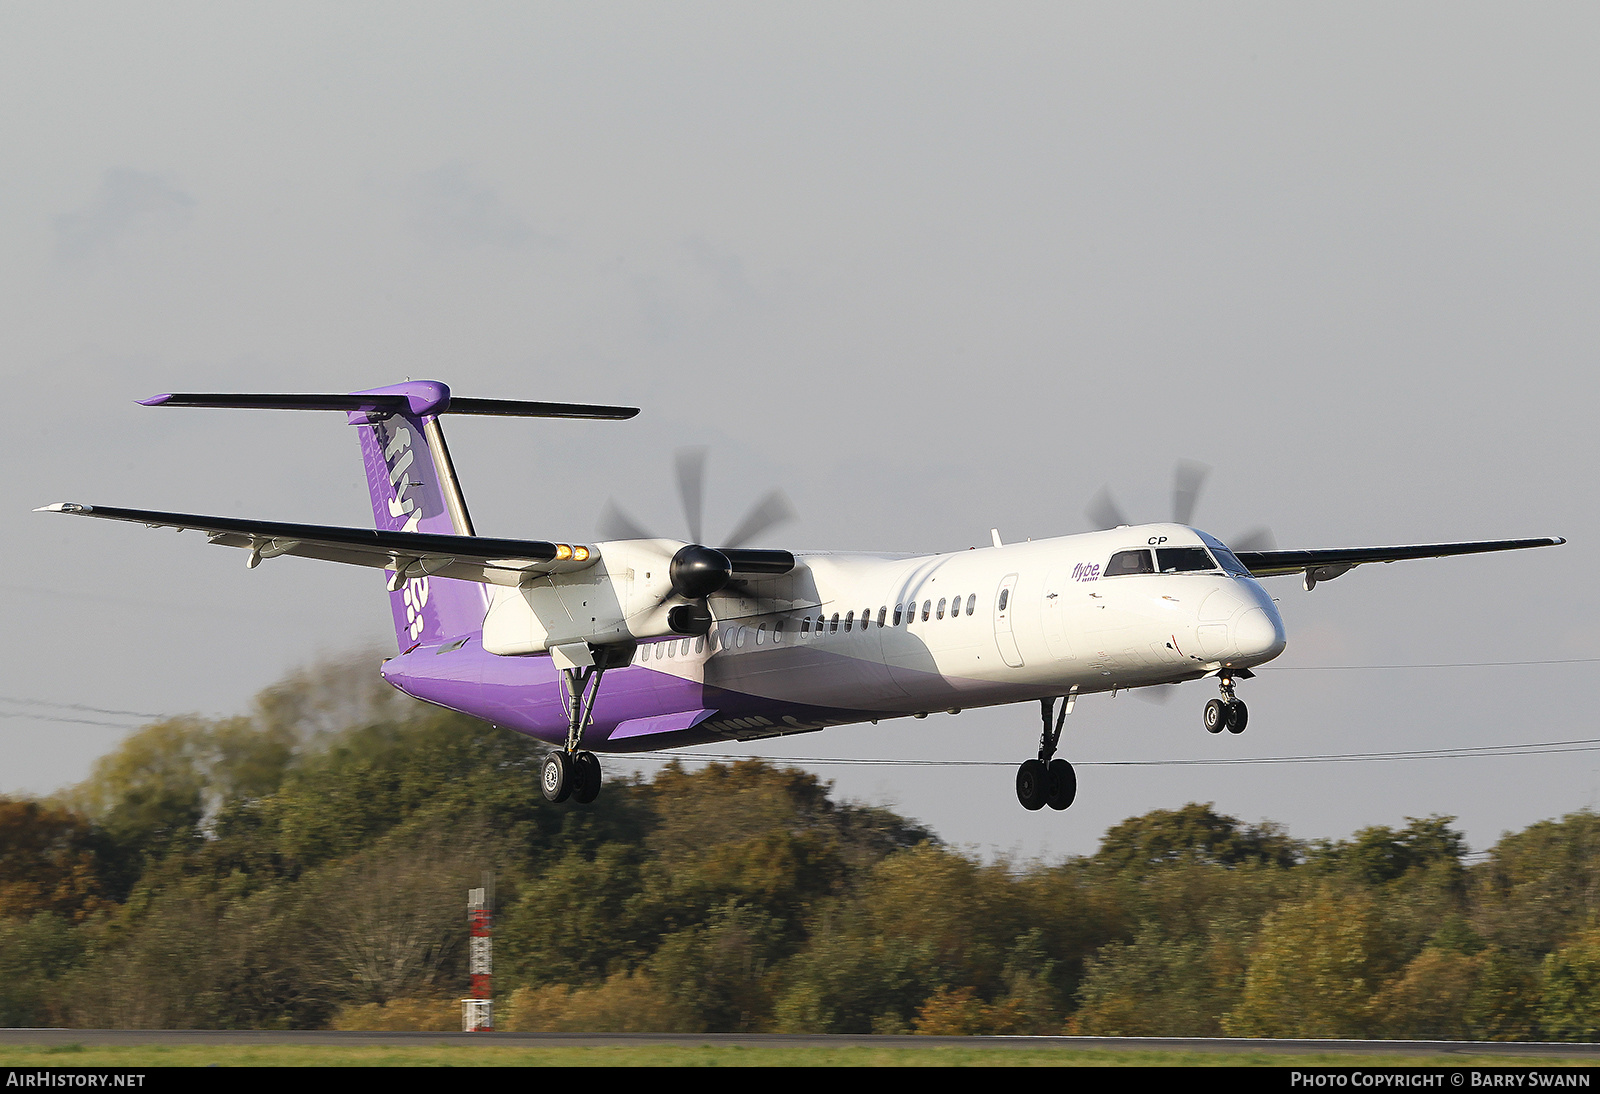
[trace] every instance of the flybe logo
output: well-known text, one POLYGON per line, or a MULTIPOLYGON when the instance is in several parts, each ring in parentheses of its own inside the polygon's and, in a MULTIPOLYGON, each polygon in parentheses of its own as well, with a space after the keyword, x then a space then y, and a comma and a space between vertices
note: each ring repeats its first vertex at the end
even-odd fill
POLYGON ((1078 563, 1071 572, 1073 580, 1081 582, 1088 582, 1097 580, 1101 573, 1101 566, 1097 563, 1078 563))
POLYGON ((415 458, 410 430, 402 425, 391 434, 386 434, 381 425, 377 435, 379 443, 384 445, 384 453, 390 485, 394 495, 388 502, 390 516, 396 519, 406 516, 406 521, 401 530, 409 532, 416 531, 423 513, 413 498, 406 497, 407 490, 414 484, 405 477, 415 458))
POLYGON ((421 612, 428 599, 429 593, 429 579, 424 577, 407 581, 402 588, 402 595, 407 617, 407 630, 411 638, 415 640, 425 625, 421 612))
MULTIPOLYGON (((415 532, 424 513, 415 499, 406 495, 416 485, 406 477, 415 459, 411 430, 402 424, 390 432, 380 423, 376 428, 376 439, 383 449, 392 496, 387 503, 390 516, 397 520, 405 518, 401 531, 415 532)), ((406 613, 406 629, 412 640, 416 639, 425 625, 422 610, 429 597, 428 577, 407 580, 402 587, 402 599, 406 613)))

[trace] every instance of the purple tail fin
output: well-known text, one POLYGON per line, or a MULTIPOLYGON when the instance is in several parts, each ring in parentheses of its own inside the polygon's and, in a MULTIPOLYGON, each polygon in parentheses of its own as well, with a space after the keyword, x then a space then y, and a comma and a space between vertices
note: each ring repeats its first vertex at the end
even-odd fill
MULTIPOLYGON (((441 383, 424 380, 356 393, 360 395, 396 395, 405 397, 407 410, 351 412, 348 420, 358 428, 376 528, 462 535, 474 535, 436 413, 449 404, 449 389, 441 383)), ((423 576, 404 581, 390 595, 399 649, 403 651, 419 644, 434 644, 480 632, 488 605, 488 588, 475 582, 423 576)))

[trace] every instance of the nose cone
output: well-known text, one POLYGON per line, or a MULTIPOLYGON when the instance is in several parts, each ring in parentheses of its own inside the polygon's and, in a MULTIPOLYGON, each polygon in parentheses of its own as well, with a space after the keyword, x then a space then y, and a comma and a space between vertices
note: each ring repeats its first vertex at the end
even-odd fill
POLYGON ((1234 646, 1237 651, 1239 661, 1254 665, 1267 662, 1282 653, 1286 645, 1286 633, 1281 618, 1275 610, 1255 606, 1242 614, 1234 624, 1234 646))

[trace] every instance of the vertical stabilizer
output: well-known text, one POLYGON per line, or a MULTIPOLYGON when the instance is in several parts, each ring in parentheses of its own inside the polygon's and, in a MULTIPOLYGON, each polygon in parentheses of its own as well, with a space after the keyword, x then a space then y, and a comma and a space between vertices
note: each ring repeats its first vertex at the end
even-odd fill
MULTIPOLYGON (((449 405, 449 388, 435 381, 418 381, 355 393, 359 395, 404 396, 407 409, 351 411, 348 418, 359 434, 375 522, 377 529, 465 535, 474 534, 437 416, 449 405)), ((488 604, 487 589, 479 583, 419 575, 397 575, 391 570, 391 604, 400 650, 480 632, 488 604)))

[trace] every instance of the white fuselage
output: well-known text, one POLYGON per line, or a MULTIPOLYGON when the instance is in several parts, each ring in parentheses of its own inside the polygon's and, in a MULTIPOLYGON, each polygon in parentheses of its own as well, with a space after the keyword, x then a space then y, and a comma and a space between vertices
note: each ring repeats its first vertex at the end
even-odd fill
POLYGON ((642 642, 634 663, 687 680, 774 701, 896 715, 1008 703, 1046 696, 1107 691, 1181 681, 1248 668, 1276 657, 1286 644, 1283 625, 1270 596, 1239 566, 1232 574, 1216 562, 1220 542, 1183 525, 1150 525, 938 555, 906 557, 821 553, 799 554, 795 571, 778 578, 746 582, 741 595, 716 595, 709 602, 716 622, 709 638, 642 642), (1113 555, 1204 547, 1212 564, 1188 572, 1108 574, 1113 555))

